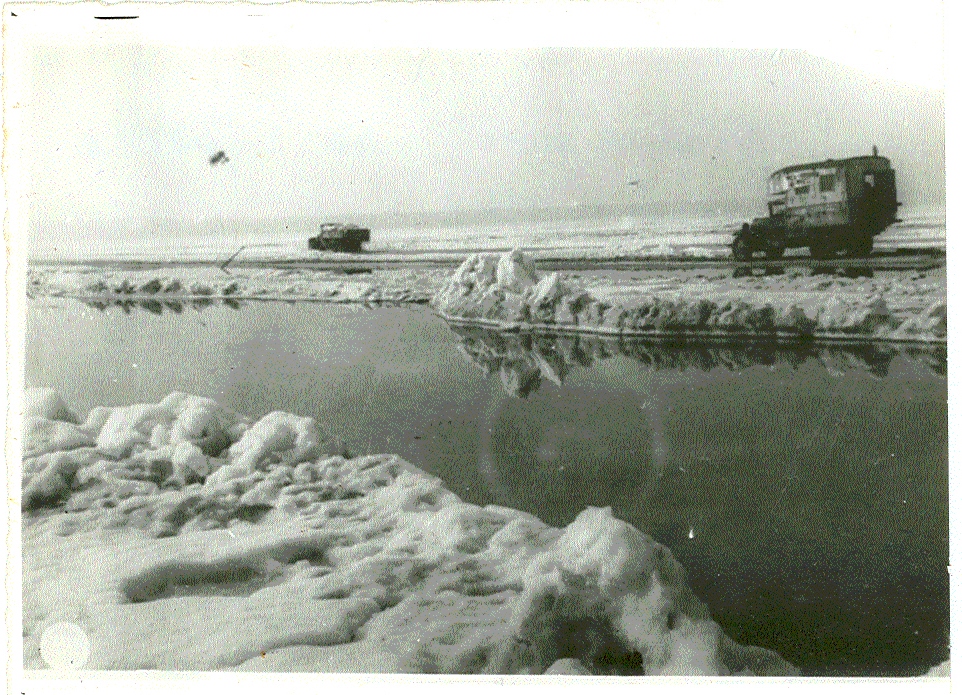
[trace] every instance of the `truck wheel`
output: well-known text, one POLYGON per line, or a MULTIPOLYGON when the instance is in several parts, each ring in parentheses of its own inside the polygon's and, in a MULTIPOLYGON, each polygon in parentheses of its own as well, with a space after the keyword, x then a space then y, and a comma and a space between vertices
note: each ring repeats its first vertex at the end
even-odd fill
POLYGON ((777 260, 782 259, 786 251, 785 247, 779 246, 771 246, 766 249, 766 258, 773 260, 777 260))
POLYGON ((741 261, 750 260, 752 252, 747 243, 742 237, 736 237, 732 243, 732 254, 735 259, 741 261))
POLYGON ((871 254, 873 246, 873 240, 871 236, 867 235, 866 236, 852 241, 849 248, 849 256, 862 258, 867 257, 871 254))
POLYGON ((835 246, 830 240, 824 239, 814 240, 810 247, 810 255, 813 259, 820 260, 826 260, 833 256, 837 250, 835 246))

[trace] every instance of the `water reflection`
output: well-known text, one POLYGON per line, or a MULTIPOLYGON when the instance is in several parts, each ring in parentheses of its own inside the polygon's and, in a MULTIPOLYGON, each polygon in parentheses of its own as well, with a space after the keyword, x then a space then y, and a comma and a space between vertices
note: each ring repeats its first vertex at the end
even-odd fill
MULTIPOLYGON (((357 453, 394 452, 435 475, 467 502, 517 507, 556 527, 568 524, 587 506, 610 506, 615 514, 670 547, 717 621, 737 641, 775 649, 810 675, 916 675, 948 657, 948 427, 945 348, 755 342, 671 342, 579 336, 518 335, 449 326, 423 306, 367 310, 363 305, 249 300, 196 315, 186 301, 147 307, 132 301, 124 311, 52 311, 48 308, 79 309, 72 299, 45 299, 27 308, 25 379, 30 386, 55 385, 74 408, 158 401, 173 390, 207 396, 254 418, 278 409, 313 417, 357 453)), ((223 303, 213 297, 189 304, 200 310, 223 303)))
POLYGON ((460 339, 459 351, 472 363, 478 366, 487 374, 498 373, 505 392, 525 399, 547 381, 559 386, 575 367, 589 368, 597 361, 619 355, 628 357, 659 370, 698 370, 706 372, 719 367, 737 372, 757 365, 774 367, 786 364, 795 370, 810 361, 818 361, 832 376, 841 376, 852 370, 863 370, 878 378, 886 377, 893 359, 900 355, 923 366, 936 375, 943 376, 946 372, 946 346, 925 346, 903 347, 881 343, 829 344, 806 341, 787 343, 760 341, 716 343, 687 341, 657 341, 633 338, 612 338, 596 336, 504 333, 476 327, 451 326, 460 339))
POLYGON ((740 641, 774 649, 811 675, 916 675, 948 657, 948 463, 944 349, 902 349, 892 345, 829 345, 813 343, 674 343, 581 336, 522 335, 457 326, 460 352, 497 384, 477 424, 477 471, 497 504, 523 509, 558 527, 588 506, 611 506, 616 514, 670 547, 685 568, 691 584, 725 631, 740 641), (538 390, 548 380, 557 386, 538 390))
MULTIPOLYGON (((145 311, 154 315, 163 315, 165 311, 175 314, 181 314, 186 306, 199 312, 211 306, 223 306, 237 311, 253 302, 261 304, 270 303, 292 306, 311 303, 324 303, 317 299, 293 298, 289 299, 260 297, 244 300, 233 297, 166 298, 162 299, 150 298, 137 298, 103 297, 91 298, 77 297, 73 299, 104 313, 111 308, 118 308, 126 315, 130 315, 136 311, 145 311)), ((428 300, 401 300, 368 298, 361 302, 348 302, 355 306, 371 309, 390 307, 403 307, 409 304, 424 304, 428 300)))
POLYGON ((125 314, 129 315, 135 310, 140 310, 156 315, 163 315, 165 311, 180 315, 186 306, 194 309, 199 312, 211 306, 223 306, 236 310, 242 309, 243 303, 235 298, 195 298, 187 300, 181 299, 130 299, 112 298, 84 299, 80 298, 80 302, 99 311, 104 312, 113 307, 118 308, 125 314))

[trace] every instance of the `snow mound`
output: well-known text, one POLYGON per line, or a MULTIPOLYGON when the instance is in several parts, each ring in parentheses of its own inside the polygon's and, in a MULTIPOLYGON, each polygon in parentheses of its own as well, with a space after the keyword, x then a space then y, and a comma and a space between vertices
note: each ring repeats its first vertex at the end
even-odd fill
MULTIPOLYGON (((793 667, 771 651, 738 645, 727 638, 686 584, 685 573, 669 550, 604 509, 587 508, 565 529, 550 528, 534 517, 512 509, 466 504, 434 478, 394 455, 351 457, 331 453, 332 444, 311 419, 275 411, 252 424, 206 399, 174 393, 159 403, 95 410, 78 429, 90 442, 25 458, 23 475, 24 655, 26 668, 42 667, 39 644, 46 627, 67 622, 81 628, 91 644, 89 667, 99 669, 208 669, 402 672, 777 675, 795 674, 793 667)), ((57 440, 36 429, 25 432, 27 451, 42 451, 57 440)))
POLYGON ((112 458, 124 458, 138 445, 156 448, 181 442, 192 442, 209 456, 217 456, 232 440, 232 435, 242 432, 245 426, 235 415, 222 409, 213 400, 177 393, 173 393, 156 405, 143 404, 111 409, 97 435, 96 442, 98 450, 112 458))
POLYGON ((24 401, 24 414, 25 418, 33 417, 76 424, 78 420, 55 391, 49 388, 36 388, 26 390, 24 401))
POLYGON ((514 250, 509 253, 502 255, 498 262, 496 270, 496 284, 503 289, 518 292, 522 292, 539 281, 533 264, 518 250, 514 250))
POLYGON ((945 302, 937 302, 921 315, 907 318, 894 314, 884 296, 853 289, 839 280, 824 280, 813 284, 807 277, 773 281, 767 285, 752 277, 726 283, 665 282, 634 286, 604 285, 590 288, 574 284, 553 273, 538 278, 530 261, 517 250, 505 255, 477 254, 468 258, 432 299, 432 305, 445 319, 507 329, 558 329, 617 335, 662 335, 802 337, 877 339, 928 342, 944 341, 946 335, 945 302))
POLYGON ((894 335, 899 338, 910 339, 914 337, 930 335, 944 339, 947 335, 947 303, 943 301, 937 301, 929 306, 920 315, 909 318, 899 326, 894 335))

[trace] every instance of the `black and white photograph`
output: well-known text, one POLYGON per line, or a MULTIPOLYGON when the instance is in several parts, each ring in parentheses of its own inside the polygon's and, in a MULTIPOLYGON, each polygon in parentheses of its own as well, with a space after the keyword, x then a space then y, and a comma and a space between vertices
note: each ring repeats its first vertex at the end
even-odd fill
POLYGON ((687 0, 633 3, 9 4, 3 6, 6 221, 8 589, 11 658, 24 692, 48 679, 227 672, 236 677, 414 674, 575 687, 684 681, 696 688, 721 678, 800 678, 811 684, 862 679, 950 689, 950 507, 944 23, 942 3, 807 2, 803 5, 687 0))

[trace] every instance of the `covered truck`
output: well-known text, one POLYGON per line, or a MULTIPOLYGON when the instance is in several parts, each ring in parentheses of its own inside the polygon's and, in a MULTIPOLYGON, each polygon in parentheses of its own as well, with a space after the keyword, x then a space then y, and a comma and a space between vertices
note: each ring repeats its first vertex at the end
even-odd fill
POLYGON ((897 220, 897 208, 895 174, 888 159, 879 155, 874 147, 871 155, 790 166, 777 171, 769 178, 767 199, 768 215, 745 224, 733 235, 732 254, 736 260, 748 260, 763 252, 766 258, 780 259, 788 248, 808 247, 813 258, 825 259, 844 254, 849 257, 863 257, 871 254, 874 238, 897 220))

